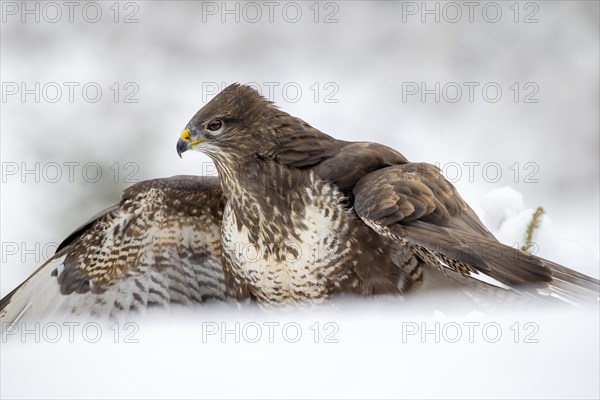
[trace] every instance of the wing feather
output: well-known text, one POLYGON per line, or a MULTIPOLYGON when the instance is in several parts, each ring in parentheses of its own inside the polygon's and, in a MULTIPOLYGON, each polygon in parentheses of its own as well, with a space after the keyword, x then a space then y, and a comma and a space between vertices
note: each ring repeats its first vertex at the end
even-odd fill
POLYGON ((466 277, 475 278, 484 274, 512 288, 537 290, 549 287, 552 294, 578 300, 586 299, 598 300, 599 281, 567 268, 500 243, 485 227, 477 216, 435 166, 424 163, 405 163, 376 170, 364 176, 353 189, 355 210, 361 219, 379 233, 390 236, 410 247, 429 265, 450 270, 466 277))
POLYGON ((174 303, 190 304, 212 299, 225 299, 225 289, 220 250, 220 226, 224 202, 218 179, 214 177, 177 176, 169 178, 144 181, 125 189, 119 203, 99 213, 72 233, 62 242, 54 256, 21 285, 0 301, 0 318, 3 323, 15 322, 22 318, 43 318, 59 312, 74 315, 113 318, 133 312, 143 312, 151 306, 170 307, 174 303))

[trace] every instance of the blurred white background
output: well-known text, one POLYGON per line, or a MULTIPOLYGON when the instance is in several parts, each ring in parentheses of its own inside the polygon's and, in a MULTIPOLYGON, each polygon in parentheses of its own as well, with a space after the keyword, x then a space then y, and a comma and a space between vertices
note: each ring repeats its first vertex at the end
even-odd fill
MULTIPOLYGON (((334 137, 347 140, 380 142, 401 151, 410 160, 437 163, 471 206, 492 224, 495 203, 484 200, 491 190, 508 186, 521 193, 525 210, 542 205, 552 223, 552 240, 537 238, 538 254, 597 276, 599 252, 599 7, 598 1, 475 2, 471 3, 354 1, 342 2, 207 2, 177 1, 91 2, 3 2, 2 7, 1 43, 1 152, 2 160, 1 227, 2 257, 0 294, 5 295, 45 260, 64 237, 95 213, 115 202, 123 189, 135 181, 178 174, 213 172, 207 159, 194 152, 179 160, 174 147, 180 132, 193 114, 223 86, 232 82, 253 83, 282 108, 334 137)), ((597 382, 586 393, 598 393, 597 382)), ((501 240, 519 241, 513 234, 501 240)))

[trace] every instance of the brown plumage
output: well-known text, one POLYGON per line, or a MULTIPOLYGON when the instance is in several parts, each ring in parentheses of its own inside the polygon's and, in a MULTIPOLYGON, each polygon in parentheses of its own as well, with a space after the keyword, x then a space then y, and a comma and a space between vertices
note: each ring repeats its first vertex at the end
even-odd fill
POLYGON ((226 88, 193 117, 176 146, 179 154, 192 148, 207 153, 214 160, 221 178, 182 176, 141 182, 125 190, 119 203, 96 215, 62 242, 55 256, 0 302, 1 323, 52 315, 55 311, 86 315, 117 317, 153 306, 188 305, 229 296, 239 299, 253 298, 263 303, 320 301, 342 292, 363 295, 410 293, 432 280, 496 293, 524 293, 538 297, 558 296, 566 300, 597 300, 599 281, 564 267, 499 243, 436 167, 425 163, 411 163, 397 151, 376 143, 339 141, 279 109, 251 88, 235 84, 226 88), (478 280, 483 274, 496 280, 501 288, 478 280))
POLYGON ((219 172, 226 202, 223 236, 224 271, 231 293, 239 298, 250 296, 269 302, 325 298, 341 291, 361 294, 403 293, 413 289, 423 278, 421 265, 451 271, 467 279, 482 273, 506 285, 524 290, 549 287, 566 296, 597 295, 599 281, 499 243, 436 167, 423 163, 411 163, 397 151, 375 143, 354 143, 337 140, 319 131, 300 119, 280 110, 250 87, 235 84, 226 88, 193 117, 177 145, 178 154, 189 149, 203 151, 213 159, 219 172), (299 267, 285 261, 249 263, 224 244, 233 240, 262 249, 303 236, 310 228, 313 242, 320 247, 324 241, 336 240, 338 257, 311 259, 307 255, 298 261, 307 273, 321 276, 320 280, 300 280, 292 271, 299 267), (318 226, 307 227, 304 221, 315 213, 315 208, 340 213, 342 221, 324 218, 318 226))
POLYGON ((221 266, 220 227, 224 202, 217 177, 177 176, 170 178, 144 181, 130 187, 123 192, 120 202, 94 216, 61 243, 55 255, 26 281, 0 301, 0 321, 13 322, 21 318, 49 318, 56 312, 86 316, 121 318, 132 312, 144 312, 150 306, 169 307, 174 304, 188 305, 225 297, 224 279, 221 266))

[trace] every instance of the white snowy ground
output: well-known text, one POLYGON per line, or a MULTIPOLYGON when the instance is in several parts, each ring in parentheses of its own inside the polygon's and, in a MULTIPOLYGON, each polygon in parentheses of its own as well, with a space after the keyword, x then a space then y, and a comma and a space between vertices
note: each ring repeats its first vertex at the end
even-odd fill
POLYGON ((73 321, 18 325, 2 345, 1 374, 2 398, 407 398, 493 398, 596 399, 599 393, 598 376, 598 309, 521 310, 487 313, 477 312, 448 295, 422 298, 410 304, 390 300, 362 301, 343 301, 322 309, 265 312, 249 309, 238 311, 216 307, 149 315, 146 319, 107 324, 73 321))
MULTIPOLYGON (((526 225, 537 205, 548 211, 534 237, 540 255, 598 278, 599 238, 599 3, 586 1, 520 2, 499 2, 501 20, 490 23, 496 6, 477 2, 472 22, 464 2, 456 2, 463 15, 458 22, 447 22, 456 14, 442 2, 427 2, 429 9, 439 9, 439 23, 422 9, 423 2, 325 2, 316 16, 313 2, 280 2, 271 22, 266 4, 256 2, 264 17, 253 23, 253 10, 233 1, 226 6, 245 15, 221 14, 223 2, 141 1, 120 3, 117 16, 113 2, 77 3, 72 23, 64 2, 30 2, 30 10, 39 7, 40 18, 22 12, 22 2, 1 2, 0 55, 2 90, 0 129, 2 165, 0 294, 4 295, 26 278, 76 226, 117 199, 121 190, 136 181, 169 175, 211 173, 213 167, 197 153, 178 159, 174 147, 181 128, 222 82, 254 82, 281 107, 337 138, 348 140, 371 140, 396 148, 411 160, 436 163, 503 243, 522 243, 526 225), (402 91, 414 84, 434 88, 437 83, 451 91, 426 96, 426 101, 402 91), (488 83, 501 87, 502 95, 498 102, 488 102, 479 89, 488 83), (80 89, 87 83, 101 87, 103 95, 98 102, 87 101, 80 89), (302 10, 298 23, 280 11, 289 5, 302 10), (302 90, 299 100, 281 90, 285 86, 302 90), (478 84, 472 103, 468 98, 467 82, 478 84), (48 91, 24 95, 20 90, 35 88, 37 83, 48 91), (464 91, 460 101, 449 102, 457 85, 464 91), (67 85, 77 85, 71 102, 67 85), (101 21, 89 22, 100 7, 101 21), (63 95, 53 103, 56 85, 63 95), (61 18, 54 22, 56 8, 61 8, 61 18), (122 23, 131 15, 138 22, 122 23), (124 102, 129 94, 137 103, 124 102), (336 22, 323 23, 332 14, 336 22)), ((87 343, 80 329, 73 332, 79 344, 69 343, 65 325, 58 343, 48 343, 55 325, 40 326, 41 344, 15 334, 10 342, 0 344, 0 398, 56 397, 466 397, 599 398, 598 312, 513 310, 477 313, 444 295, 409 304, 377 300, 295 315, 255 316, 265 335, 264 321, 296 322, 302 330, 302 341, 289 344, 280 332, 273 342, 235 343, 230 338, 202 341, 202 330, 238 321, 250 331, 254 317, 220 309, 198 310, 138 322, 137 343, 112 343, 114 332, 104 327, 101 343, 87 343), (402 339, 416 328, 434 329, 439 321, 440 344, 416 332, 402 339), (337 343, 323 343, 327 321, 338 325, 337 343), (468 339, 470 322, 491 323, 486 334, 475 330, 472 344, 468 339), (450 343, 456 324, 462 329, 461 341, 450 343), (319 343, 312 343, 314 322, 320 322, 319 343), (489 343, 497 326, 503 334, 497 343, 489 343)))

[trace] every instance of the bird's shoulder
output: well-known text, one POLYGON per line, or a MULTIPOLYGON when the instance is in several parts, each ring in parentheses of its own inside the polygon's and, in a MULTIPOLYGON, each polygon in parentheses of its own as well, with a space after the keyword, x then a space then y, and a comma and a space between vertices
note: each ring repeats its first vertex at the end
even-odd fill
POLYGON ((409 162, 402 154, 395 150, 382 144, 371 142, 350 142, 339 141, 330 145, 336 150, 331 151, 332 155, 324 159, 314 167, 315 172, 322 180, 334 183, 338 187, 344 192, 351 192, 355 185, 364 177, 373 172, 390 166, 407 164, 409 162))

